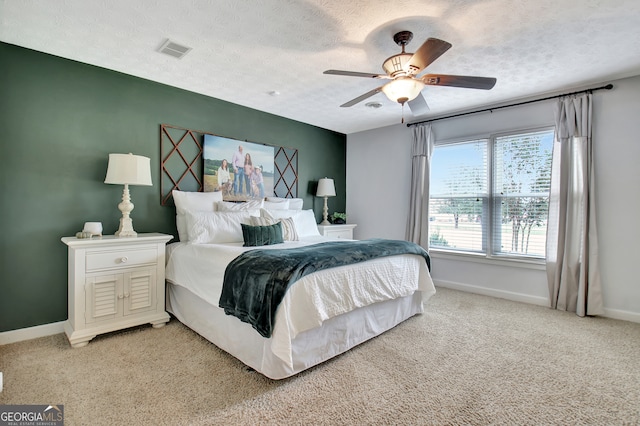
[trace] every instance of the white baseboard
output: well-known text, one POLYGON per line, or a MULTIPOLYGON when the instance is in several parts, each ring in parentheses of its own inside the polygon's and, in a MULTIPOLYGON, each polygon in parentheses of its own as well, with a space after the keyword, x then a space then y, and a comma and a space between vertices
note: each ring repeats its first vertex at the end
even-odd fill
POLYGON ((633 322, 640 323, 640 313, 625 311, 613 309, 604 308, 604 312, 605 312, 602 316, 604 317, 621 320, 633 322))
MULTIPOLYGON (((549 302, 547 298, 534 296, 494 289, 449 281, 439 280, 434 280, 434 284, 439 287, 448 288, 461 291, 504 299, 514 301, 549 307, 549 302)), ((627 321, 631 322, 640 323, 640 313, 604 308, 604 313, 602 317, 627 321)))
POLYGON ((439 287, 448 288, 461 291, 504 299, 514 301, 543 306, 548 306, 549 303, 547 298, 540 297, 518 293, 501 290, 466 284, 449 281, 439 280, 434 280, 434 284, 439 287))
POLYGON ((4 332, 0 332, 0 346, 8 344, 52 335, 62 333, 64 332, 64 321, 53 323, 4 332))

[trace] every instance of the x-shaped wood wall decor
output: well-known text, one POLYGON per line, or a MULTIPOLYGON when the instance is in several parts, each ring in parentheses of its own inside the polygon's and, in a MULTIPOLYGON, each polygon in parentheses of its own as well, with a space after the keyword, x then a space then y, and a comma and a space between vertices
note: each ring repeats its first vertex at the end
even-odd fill
POLYGON ((274 192, 277 197, 286 198, 293 198, 297 197, 298 189, 298 176, 297 172, 298 166, 298 151, 291 148, 279 147, 276 152, 274 160, 275 170, 277 178, 274 184, 274 192))
MULTIPOLYGON (((161 205, 173 205, 172 190, 191 191, 203 191, 203 143, 204 135, 210 133, 162 124, 160 141, 161 149, 161 205)), ((274 161, 275 171, 274 182, 274 192, 276 196, 286 198, 296 198, 298 191, 298 149, 282 147, 277 147, 274 161)))

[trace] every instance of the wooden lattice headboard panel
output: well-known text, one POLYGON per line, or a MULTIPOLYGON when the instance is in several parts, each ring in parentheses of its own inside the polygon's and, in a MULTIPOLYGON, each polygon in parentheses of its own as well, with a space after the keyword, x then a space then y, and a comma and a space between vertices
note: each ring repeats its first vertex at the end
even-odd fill
MULTIPOLYGON (((160 141, 161 151, 161 205, 174 205, 171 190, 194 191, 203 191, 203 145, 204 135, 210 133, 162 124, 160 141)), ((298 191, 298 149, 282 147, 275 147, 274 169, 276 174, 274 181, 274 191, 276 196, 286 198, 296 198, 298 191)))

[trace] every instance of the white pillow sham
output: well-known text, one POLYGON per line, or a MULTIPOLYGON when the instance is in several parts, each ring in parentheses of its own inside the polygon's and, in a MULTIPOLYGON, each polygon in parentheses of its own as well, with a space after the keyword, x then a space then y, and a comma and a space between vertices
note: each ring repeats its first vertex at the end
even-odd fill
POLYGON ((263 206, 263 200, 252 200, 244 202, 237 202, 239 203, 231 202, 221 201, 216 202, 217 211, 226 212, 240 211, 255 210, 260 210, 263 206))
POLYGON ((268 210, 288 210, 290 205, 289 200, 285 199, 281 201, 270 201, 268 200, 263 202, 263 208, 267 209, 268 210))
POLYGON ((173 190, 172 194, 175 204, 177 214, 185 214, 186 212, 203 211, 215 211, 215 203, 222 202, 223 198, 222 192, 219 191, 215 192, 192 192, 173 190))
POLYGON ((320 236, 316 221, 315 215, 312 209, 307 210, 299 210, 293 218, 296 226, 296 230, 299 238, 309 237, 314 236, 320 236))
POLYGON ((251 211, 239 211, 237 212, 191 212, 186 214, 187 224, 187 229, 189 242, 198 244, 215 243, 227 243, 244 242, 243 237, 241 223, 250 223, 251 211))
POLYGON ((216 211, 216 203, 222 201, 223 197, 222 192, 193 192, 173 190, 172 194, 176 208, 176 225, 180 241, 184 242, 188 241, 188 234, 185 214, 188 212, 207 211, 216 211))
POLYGON ((301 198, 291 198, 271 197, 266 197, 266 201, 273 202, 281 202, 285 200, 289 202, 289 204, 288 209, 295 210, 302 210, 303 208, 303 199, 301 198))

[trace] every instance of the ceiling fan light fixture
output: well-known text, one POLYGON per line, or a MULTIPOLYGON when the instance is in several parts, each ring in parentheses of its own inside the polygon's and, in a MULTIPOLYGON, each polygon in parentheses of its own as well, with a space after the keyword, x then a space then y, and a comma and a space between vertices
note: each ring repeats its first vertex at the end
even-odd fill
POLYGON ((421 92, 425 85, 422 81, 409 77, 399 77, 384 85, 381 89, 383 92, 391 101, 403 104, 416 98, 421 92))

